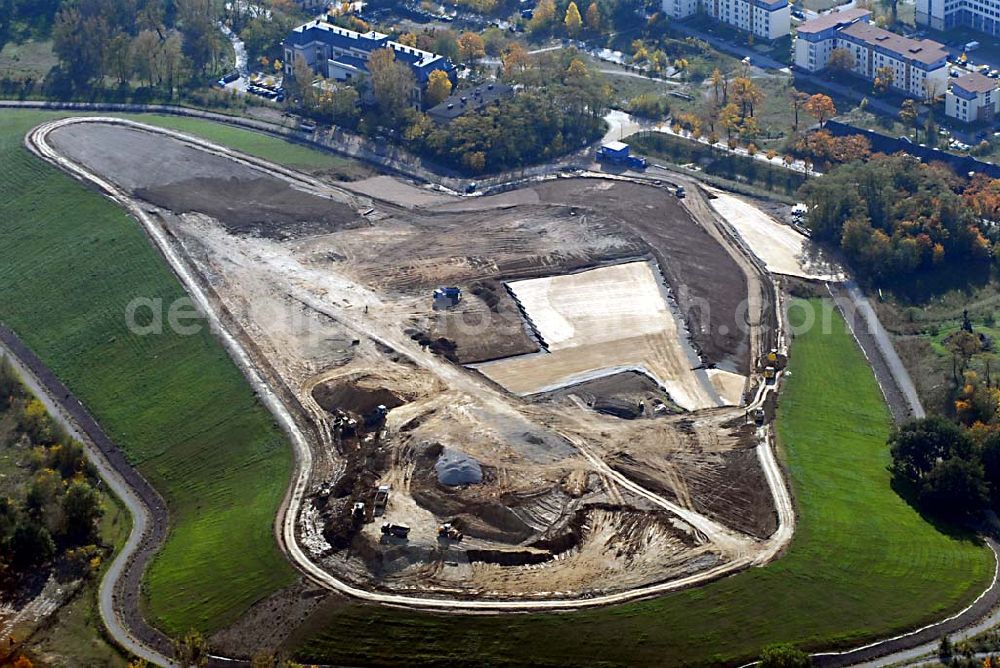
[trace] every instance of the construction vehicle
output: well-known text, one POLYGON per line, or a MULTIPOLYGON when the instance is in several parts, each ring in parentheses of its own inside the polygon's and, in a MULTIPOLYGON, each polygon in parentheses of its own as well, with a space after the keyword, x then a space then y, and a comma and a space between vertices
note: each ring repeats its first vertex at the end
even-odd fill
POLYGON ((675 196, 679 199, 684 199, 686 196, 686 191, 684 186, 677 186, 675 192, 675 196))
POLYGON ((778 353, 777 349, 772 348, 768 354, 766 358, 769 365, 776 365, 778 358, 778 353))
POLYGON ((373 411, 364 417, 364 423, 366 428, 370 428, 381 425, 385 421, 388 411, 387 407, 384 405, 378 405, 373 411))
POLYGON ((379 485, 376 491, 374 502, 374 508, 376 512, 384 511, 388 501, 390 489, 391 489, 389 485, 379 485))
POLYGON ((352 520, 359 524, 363 522, 365 517, 365 506, 363 502, 354 502, 352 509, 352 520))
POLYGON ((381 528, 381 533, 384 535, 403 539, 407 539, 410 529, 408 526, 384 522, 381 528))
POLYGON ((766 415, 764 410, 762 407, 758 407, 753 410, 753 419, 756 424, 761 425, 764 423, 766 415))
POLYGON ((456 541, 461 541, 464 536, 465 535, 451 523, 446 523, 438 526, 438 534, 439 538, 445 538, 456 541))
POLYGON ((765 381, 769 384, 774 383, 776 376, 776 368, 773 366, 767 366, 764 370, 764 377, 765 381))

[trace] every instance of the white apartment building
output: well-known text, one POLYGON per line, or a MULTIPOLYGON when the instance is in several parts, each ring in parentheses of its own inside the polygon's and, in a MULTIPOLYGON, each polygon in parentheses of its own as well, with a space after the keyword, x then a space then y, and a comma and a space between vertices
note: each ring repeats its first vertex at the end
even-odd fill
POLYGON ((787 0, 662 0, 662 10, 669 16, 676 19, 687 18, 701 11, 714 19, 765 40, 774 40, 790 34, 790 7, 787 0))
POLYGON ((997 81, 977 73, 969 73, 953 81, 946 95, 945 102, 945 112, 947 116, 966 123, 991 122, 1000 112, 1000 92, 997 81))
POLYGON ((1000 36, 1000 0, 916 0, 916 25, 928 26, 937 30, 945 30, 959 26, 968 27, 989 35, 1000 36))
POLYGON ((795 65, 808 72, 817 72, 828 67, 830 55, 835 49, 844 49, 852 55, 854 73, 871 81, 875 79, 880 68, 889 68, 892 72, 892 87, 908 95, 919 98, 928 98, 946 93, 948 82, 947 52, 942 45, 931 40, 917 40, 903 37, 870 24, 871 12, 859 8, 821 16, 798 27, 794 45, 795 65))

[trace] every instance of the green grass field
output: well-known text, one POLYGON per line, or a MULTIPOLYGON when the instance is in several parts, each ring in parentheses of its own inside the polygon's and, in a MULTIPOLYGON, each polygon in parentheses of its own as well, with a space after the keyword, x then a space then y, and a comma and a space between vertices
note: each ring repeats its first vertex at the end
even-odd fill
POLYGON ((206 331, 188 338, 172 334, 136 337, 125 328, 125 305, 135 297, 161 298, 168 305, 185 293, 136 223, 107 200, 30 155, 21 145, 29 128, 54 116, 34 111, 4 111, 0 113, 0 181, 4 194, 0 207, 0 319, 15 329, 81 398, 170 504, 172 525, 168 542, 149 570, 147 584, 150 617, 171 633, 195 627, 208 631, 224 626, 255 601, 291 581, 294 574, 283 558, 272 535, 272 522, 291 473, 292 457, 288 443, 215 339, 206 331))
MULTIPOLYGON (((943 617, 966 604, 988 584, 994 569, 990 552, 973 540, 949 537, 928 524, 890 489, 885 440, 890 428, 889 416, 870 368, 838 315, 829 334, 816 329, 796 337, 777 419, 780 454, 790 478, 800 520, 788 554, 765 568, 751 570, 707 586, 647 602, 572 614, 516 616, 501 618, 457 618, 339 603, 311 619, 313 634, 305 630, 298 636, 300 658, 335 663, 391 664, 403 661, 445 664, 474 656, 484 664, 665 665, 731 663, 755 657, 763 645, 784 640, 809 649, 849 645, 943 617)), ((791 309, 793 324, 800 324, 803 310, 791 309)))
POLYGON ((331 173, 338 178, 355 179, 371 175, 373 171, 357 161, 289 142, 276 137, 202 119, 167 115, 138 115, 126 116, 135 120, 183 132, 238 150, 242 152, 302 171, 331 173))

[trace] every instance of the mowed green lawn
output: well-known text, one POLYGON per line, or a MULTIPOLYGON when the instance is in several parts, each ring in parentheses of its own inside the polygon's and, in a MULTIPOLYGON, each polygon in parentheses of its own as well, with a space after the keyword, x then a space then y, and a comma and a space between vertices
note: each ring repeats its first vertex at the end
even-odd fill
POLYGON ((182 132, 238 150, 247 154, 287 166, 304 172, 333 172, 338 177, 352 179, 368 176, 374 173, 362 163, 338 155, 297 144, 272 136, 198 118, 167 115, 132 114, 126 117, 142 122, 182 132))
POLYGON ((28 129, 55 116, 41 112, 0 110, 0 319, 15 329, 52 368, 76 392, 138 467, 165 496, 171 508, 171 531, 167 544, 150 568, 146 582, 150 619, 174 634, 192 627, 211 632, 231 621, 255 601, 294 579, 273 538, 272 523, 293 467, 290 446, 217 341, 205 329, 196 336, 163 335, 137 336, 127 331, 125 307, 135 297, 162 299, 165 307, 186 294, 138 226, 115 205, 29 154, 21 145, 28 129))
MULTIPOLYGON (((310 620, 314 632, 299 635, 299 658, 342 664, 446 663, 475 658, 485 664, 534 665, 672 665, 743 661, 755 657, 763 645, 786 640, 809 650, 848 645, 941 618, 970 602, 991 580, 995 564, 991 553, 977 542, 949 537, 928 524, 890 489, 885 440, 890 428, 889 415, 870 368, 837 314, 832 332, 808 331, 794 339, 789 370, 777 417, 780 454, 790 477, 800 520, 788 554, 764 568, 751 570, 704 587, 645 602, 580 613, 482 618, 419 614, 355 604, 332 606, 310 620)), ((819 308, 819 302, 798 302, 791 310, 793 325, 801 323, 804 304, 819 308)))

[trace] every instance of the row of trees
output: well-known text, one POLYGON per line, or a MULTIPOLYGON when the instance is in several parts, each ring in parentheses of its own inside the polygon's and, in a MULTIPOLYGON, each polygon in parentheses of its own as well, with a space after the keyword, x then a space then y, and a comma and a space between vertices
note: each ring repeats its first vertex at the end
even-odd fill
POLYGON ((0 571, 9 576, 16 575, 59 556, 77 574, 88 573, 99 565, 102 551, 97 545, 97 522, 103 513, 102 499, 94 487, 97 475, 85 458, 82 446, 71 439, 51 421, 43 404, 26 393, 9 366, 0 361, 0 423, 4 424, 9 442, 0 445, 15 447, 28 454, 24 462, 30 474, 18 498, 0 497, 0 571))
POLYGON ((859 271, 880 281, 907 281, 914 273, 945 266, 989 261, 994 245, 992 228, 966 203, 965 192, 969 189, 972 202, 983 198, 981 190, 970 190, 970 184, 941 164, 924 164, 910 156, 877 154, 867 161, 857 161, 833 169, 821 179, 814 179, 805 186, 803 194, 810 207, 808 224, 816 238, 838 245, 859 271))
POLYGON ((103 86, 109 79, 123 87, 135 79, 147 86, 162 86, 170 96, 178 84, 192 76, 202 77, 219 69, 227 52, 224 39, 217 27, 219 16, 216 3, 211 0, 72 0, 64 0, 56 13, 52 29, 53 47, 67 81, 75 88, 103 86))

